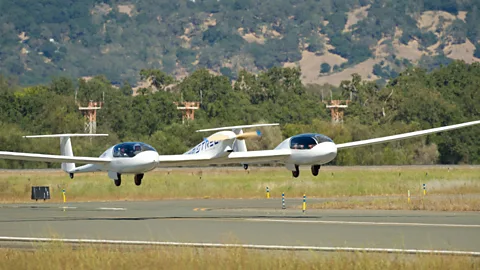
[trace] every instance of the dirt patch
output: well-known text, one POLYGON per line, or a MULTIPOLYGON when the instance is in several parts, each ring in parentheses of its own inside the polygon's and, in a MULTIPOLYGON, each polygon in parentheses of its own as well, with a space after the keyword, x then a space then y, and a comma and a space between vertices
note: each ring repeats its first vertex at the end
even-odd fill
POLYGON ((318 80, 322 79, 318 77, 320 73, 320 65, 325 62, 331 65, 332 69, 334 65, 340 65, 345 62, 347 62, 347 60, 338 55, 327 52, 325 54, 318 56, 311 52, 303 51, 302 54, 302 58, 299 62, 302 72, 302 79, 304 83, 318 83, 318 80))
POLYGON ((459 11, 457 17, 459 19, 465 22, 466 22, 466 18, 467 12, 465 11, 459 11))
POLYGON ((117 7, 120 13, 122 13, 126 14, 130 17, 132 16, 132 12, 135 7, 134 5, 130 4, 128 5, 118 5, 117 7))
POLYGON ((203 26, 207 28, 210 26, 215 26, 217 22, 216 23, 216 19, 212 17, 213 15, 214 14, 209 14, 209 17, 204 21, 203 26))
POLYGON ((368 6, 361 7, 356 9, 354 9, 347 14, 348 16, 347 21, 345 25, 344 32, 347 32, 352 30, 351 27, 361 20, 362 20, 368 16, 368 10, 370 7, 370 5, 366 5, 368 6))
POLYGON ((457 44, 451 45, 446 46, 443 51, 447 57, 457 60, 462 60, 469 64, 475 62, 479 62, 480 60, 480 59, 473 56, 475 49, 475 45, 470 42, 471 41, 467 39, 465 43, 461 44, 457 44))
POLYGON ((23 42, 29 39, 29 38, 26 34, 25 32, 21 32, 18 36, 18 37, 21 41, 22 42, 23 42))
POLYGON ((284 37, 277 31, 272 29, 268 29, 268 27, 266 26, 262 26, 262 33, 264 36, 265 37, 279 38, 284 37))
POLYGON ((376 47, 375 48, 375 53, 374 51, 375 58, 384 58, 391 54, 390 52, 392 48, 391 49, 390 41, 389 43, 390 39, 386 37, 379 40, 376 47))
POLYGON ((408 41, 410 42, 406 45, 402 44, 397 40, 396 39, 393 43, 393 44, 396 54, 399 58, 403 58, 407 59, 411 61, 415 61, 421 58, 421 57, 424 53, 423 52, 419 50, 419 46, 418 41, 414 40, 408 41))
POLYGON ((344 80, 350 80, 353 73, 357 73, 361 76, 363 80, 375 80, 379 78, 372 73, 373 69, 373 66, 381 61, 380 59, 369 59, 352 67, 344 70, 340 72, 330 75, 318 77, 315 81, 307 82, 310 83, 325 84, 327 83, 332 85, 337 86, 344 80))
POLYGON ((105 15, 109 13, 112 9, 110 5, 103 3, 102 4, 98 4, 94 6, 92 10, 89 12, 93 15, 94 14, 98 14, 105 15))
POLYGON ((444 29, 450 25, 456 18, 456 16, 444 11, 426 11, 424 12, 423 12, 419 19, 418 18, 417 24, 420 29, 424 28, 423 29, 434 32, 436 31, 438 26, 441 19, 439 18, 444 18, 442 19, 443 21, 442 26, 444 29))
POLYGON ((265 42, 265 38, 263 37, 259 37, 257 36, 253 33, 248 33, 244 35, 241 37, 247 41, 247 42, 251 43, 255 42, 260 44, 264 44, 265 42))

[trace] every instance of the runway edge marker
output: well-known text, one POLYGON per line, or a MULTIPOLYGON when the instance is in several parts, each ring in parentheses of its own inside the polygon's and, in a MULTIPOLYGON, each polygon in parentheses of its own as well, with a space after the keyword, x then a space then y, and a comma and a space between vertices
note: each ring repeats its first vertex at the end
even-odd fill
POLYGON ((243 248, 250 249, 273 250, 309 251, 338 252, 338 251, 351 252, 364 252, 387 253, 420 254, 443 255, 456 255, 480 257, 480 252, 468 251, 442 250, 430 250, 408 249, 378 248, 365 248, 343 247, 331 247, 309 246, 293 246, 271 245, 239 244, 202 243, 169 242, 151 241, 116 240, 74 239, 44 238, 22 237, 12 237, 0 236, 0 241, 35 242, 58 242, 82 244, 112 244, 135 245, 146 245, 192 247, 215 248, 243 248))

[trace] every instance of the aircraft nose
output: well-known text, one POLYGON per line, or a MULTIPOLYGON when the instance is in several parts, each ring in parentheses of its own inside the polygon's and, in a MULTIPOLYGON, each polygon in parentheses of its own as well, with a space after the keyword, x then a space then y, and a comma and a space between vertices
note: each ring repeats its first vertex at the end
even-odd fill
POLYGON ((326 153, 328 153, 330 155, 336 155, 337 153, 337 148, 335 144, 335 143, 328 142, 324 143, 326 144, 324 150, 325 148, 326 153))
POLYGON ((336 143, 328 142, 324 142, 315 146, 317 154, 329 160, 331 160, 335 158, 337 154, 337 148, 335 144, 336 143))

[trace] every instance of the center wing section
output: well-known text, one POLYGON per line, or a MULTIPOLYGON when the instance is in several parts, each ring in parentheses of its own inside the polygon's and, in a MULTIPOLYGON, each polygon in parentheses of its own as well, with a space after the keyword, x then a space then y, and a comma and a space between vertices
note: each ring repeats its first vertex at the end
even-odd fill
POLYGON ((222 157, 207 157, 200 155, 161 155, 159 158, 159 162, 158 167, 204 166, 227 164, 250 164, 267 162, 265 163, 280 162, 287 158, 291 155, 291 149, 281 149, 279 150, 265 150, 241 152, 232 152, 222 157))
POLYGON ((480 120, 474 121, 453 125, 419 131, 412 132, 383 137, 376 138, 346 143, 341 144, 337 144, 337 149, 343 149, 382 143, 395 141, 400 140, 417 137, 426 135, 445 131, 457 129, 461 128, 475 125, 480 124, 480 120))
POLYGON ((73 163, 96 164, 106 164, 112 161, 108 158, 83 157, 77 156, 52 155, 46 154, 27 153, 17 152, 12 152, 0 151, 0 158, 3 159, 33 161, 53 162, 60 163, 73 163))

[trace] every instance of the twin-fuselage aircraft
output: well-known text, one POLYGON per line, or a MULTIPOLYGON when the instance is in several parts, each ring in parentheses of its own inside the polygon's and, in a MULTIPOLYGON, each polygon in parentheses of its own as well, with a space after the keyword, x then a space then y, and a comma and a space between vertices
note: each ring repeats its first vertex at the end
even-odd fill
POLYGON ((265 124, 234 126, 200 130, 196 132, 203 132, 218 131, 183 154, 173 155, 160 155, 154 147, 142 142, 125 142, 117 144, 109 148, 98 157, 88 157, 74 156, 70 137, 91 136, 108 136, 108 134, 60 134, 24 136, 26 138, 49 138, 56 137, 60 138, 60 155, 55 155, 0 151, 0 158, 5 159, 62 163, 61 168, 73 178, 76 173, 97 172, 107 172, 109 178, 113 180, 116 186, 121 186, 122 175, 133 174, 135 184, 140 186, 145 173, 160 167, 189 167, 228 164, 242 164, 246 170, 249 164, 281 163, 292 172, 293 177, 299 177, 299 165, 307 165, 311 167, 311 172, 314 176, 318 175, 321 165, 326 164, 333 160, 337 155, 338 150, 406 139, 480 124, 480 120, 459 124, 359 141, 340 144, 335 144, 332 139, 322 134, 312 133, 299 134, 286 139, 272 150, 247 151, 245 140, 261 136, 260 131, 244 133, 242 129, 277 125, 279 124, 265 124), (82 163, 86 165, 77 167, 74 163, 82 163))

